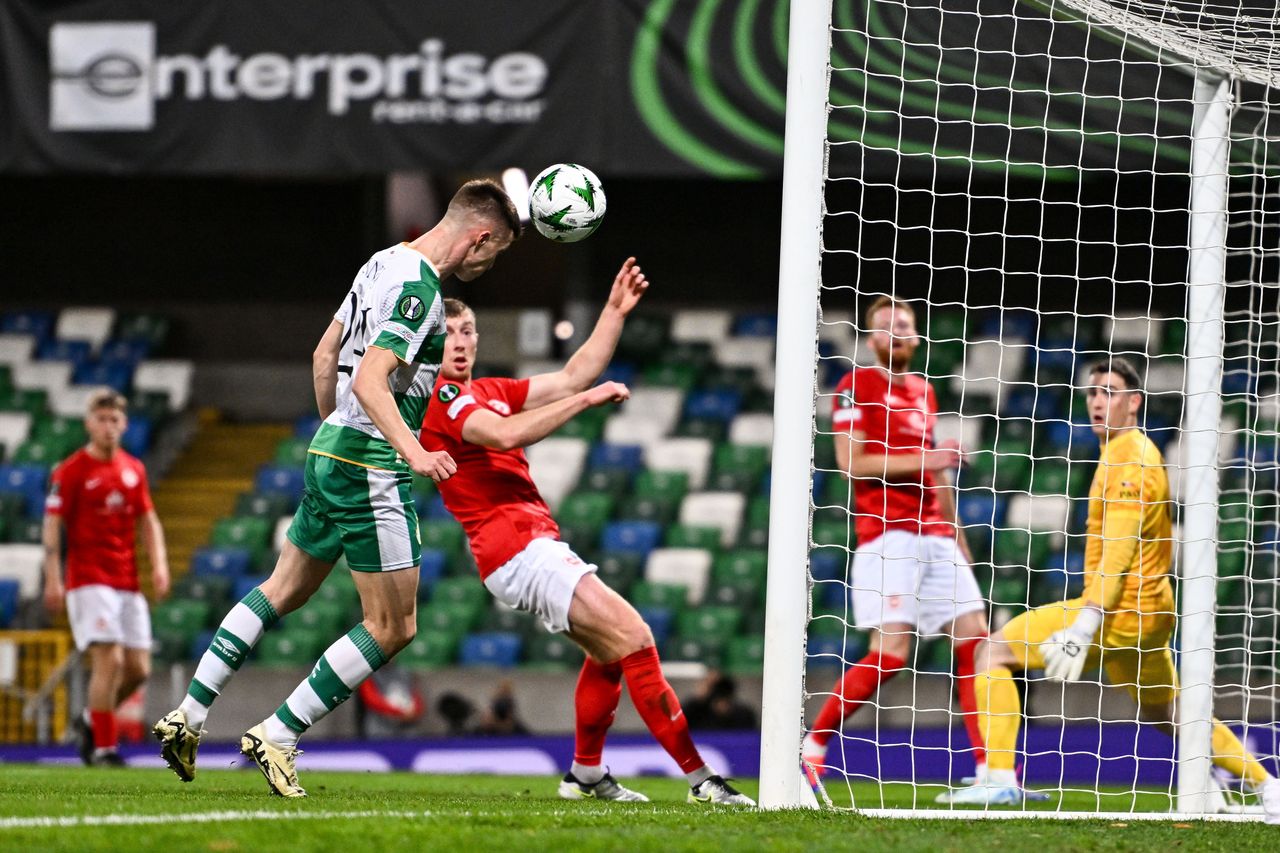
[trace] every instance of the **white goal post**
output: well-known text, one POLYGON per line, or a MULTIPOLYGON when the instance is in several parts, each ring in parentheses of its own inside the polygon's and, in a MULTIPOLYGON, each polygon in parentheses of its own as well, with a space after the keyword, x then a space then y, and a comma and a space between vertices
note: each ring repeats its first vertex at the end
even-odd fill
POLYGON ((944 642, 917 637, 905 670, 840 725, 829 746, 828 803, 876 815, 951 817, 1237 816, 1257 811, 1255 798, 1212 765, 1215 712, 1274 773, 1280 726, 1280 509, 1280 123, 1280 11, 1254 0, 975 0, 970 9, 919 0, 791 0, 762 725, 760 803, 765 809, 813 805, 799 754, 815 710, 866 648, 849 606, 856 508, 829 455, 834 378, 868 362, 862 311, 878 296, 902 299, 915 308, 922 344, 913 368, 939 392, 939 426, 977 452, 957 474, 955 492, 993 631, 1010 617, 1078 590, 1088 484, 1098 453, 1075 398, 1087 364, 1107 354, 1134 359, 1148 384, 1140 424, 1164 452, 1170 476, 1177 625, 1172 643, 1178 674, 1176 738, 1166 745, 1116 699, 1123 689, 1048 689, 1033 671, 1018 687, 1024 700, 1019 772, 1049 793, 1045 806, 971 810, 933 805, 934 792, 971 772, 962 714, 953 704, 955 654, 944 642))

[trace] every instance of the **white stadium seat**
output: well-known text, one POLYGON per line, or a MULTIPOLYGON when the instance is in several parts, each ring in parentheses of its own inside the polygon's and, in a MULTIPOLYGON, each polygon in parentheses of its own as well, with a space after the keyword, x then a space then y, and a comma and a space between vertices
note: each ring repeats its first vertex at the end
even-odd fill
POLYGON ((632 390, 631 397, 622 407, 621 414, 629 417, 642 418, 656 422, 661 427, 661 433, 665 435, 674 429, 680 418, 684 401, 684 393, 680 388, 660 387, 640 387, 632 390))
POLYGON ((51 392, 48 399, 49 406, 52 412, 60 417, 79 418, 84 417, 87 411, 89 400, 92 395, 101 390, 103 386, 91 385, 69 385, 51 392))
POLYGON ((167 392, 171 409, 178 411, 185 409, 188 403, 194 371, 193 363, 186 360, 149 360, 139 363, 134 375, 134 386, 136 390, 150 392, 167 392))
POLYGON ((63 309, 58 316, 55 334, 57 338, 69 340, 84 340, 89 342, 94 352, 98 351, 109 338, 116 319, 116 313, 113 309, 104 307, 80 307, 63 309))
POLYGON ((9 365, 16 365, 32 360, 36 344, 34 336, 26 334, 0 334, 0 364, 9 365))
POLYGON ((1044 532, 1065 533, 1071 508, 1071 499, 1065 495, 1041 495, 1026 493, 1020 493, 1012 496, 1009 502, 1007 514, 1007 524, 1008 528, 1044 532))
POLYGON ((934 434, 935 441, 940 443, 947 440, 957 441, 964 450, 979 450, 982 446, 983 423, 981 418, 975 417, 964 417, 959 414, 939 414, 935 425, 934 434))
POLYGON ((855 316, 852 312, 832 310, 822 310, 822 321, 818 328, 818 340, 833 344, 841 354, 852 352, 857 337, 855 316))
POLYGON ((1117 354, 1125 351, 1146 353, 1158 347, 1163 339, 1163 320, 1158 317, 1135 316, 1110 318, 1104 328, 1102 348, 1117 354))
POLYGON ((588 450, 587 442, 579 438, 551 437, 530 446, 526 451, 530 467, 530 473, 537 487, 552 510, 556 509, 563 497, 571 491, 580 477, 588 450))
POLYGON ((975 394, 989 397, 998 403, 1008 392, 1011 384, 1021 378, 1024 364, 1029 347, 1013 341, 988 340, 971 341, 966 347, 963 364, 955 366, 952 378, 952 391, 956 394, 975 394))
POLYGON ((714 343, 714 353, 716 362, 723 367, 751 367, 759 373, 773 369, 775 362, 775 344, 773 338, 759 337, 729 337, 714 343))
POLYGON ((70 362, 56 361, 37 361, 12 365, 12 379, 15 387, 23 389, 41 389, 52 395, 58 390, 66 387, 70 382, 74 366, 70 362))
POLYGON ((0 412, 0 458, 11 458, 14 451, 28 439, 32 424, 32 416, 25 412, 0 412))
POLYGON ((272 538, 273 544, 273 549, 277 552, 282 550, 287 539, 287 532, 293 520, 293 515, 284 515, 277 519, 272 538))
POLYGON ((610 416, 606 421, 603 435, 604 441, 611 444, 646 446, 665 437, 669 431, 662 422, 647 418, 640 414, 619 413, 610 416))
POLYGON ((728 441, 735 445, 758 446, 772 446, 773 440, 773 415, 766 413, 745 413, 735 417, 730 426, 728 434, 728 441))
POLYGON ((679 342, 707 342, 712 343, 728 337, 732 322, 732 313, 725 310, 680 310, 675 313, 670 333, 672 340, 679 342))
POLYGON ((712 444, 708 439, 692 437, 679 437, 659 440, 645 447, 645 467, 655 470, 685 471, 689 477, 689 487, 695 490, 700 489, 705 484, 713 450, 712 444))
POLYGON ((43 546, 38 544, 2 544, 0 548, 0 579, 16 579, 19 584, 19 595, 21 599, 31 599, 40 595, 42 584, 43 560, 43 546))
POLYGON ((746 502, 745 496, 738 492, 694 492, 687 495, 682 501, 679 513, 679 522, 684 525, 710 527, 718 528, 721 533, 721 545, 729 549, 736 542, 742 523, 746 502))
POLYGON ((643 578, 650 582, 685 586, 687 593, 687 604, 694 606, 702 604, 709 580, 713 556, 707 550, 698 548, 660 548, 652 550, 647 559, 643 578))
POLYGON ((1144 386, 1148 394, 1181 394, 1184 390, 1185 373, 1182 359, 1163 358, 1153 360, 1147 370, 1144 386))

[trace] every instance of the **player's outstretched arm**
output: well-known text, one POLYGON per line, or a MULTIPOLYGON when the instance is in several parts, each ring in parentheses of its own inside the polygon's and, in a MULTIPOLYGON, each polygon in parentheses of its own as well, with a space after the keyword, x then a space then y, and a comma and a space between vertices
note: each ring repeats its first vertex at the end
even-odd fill
POLYGON ((560 371, 531 377, 525 409, 534 409, 586 390, 597 380, 612 358, 626 319, 650 285, 633 256, 623 263, 614 280, 609 297, 590 336, 568 361, 560 371))
POLYGON ((605 382, 598 386, 535 409, 527 409, 506 418, 484 408, 479 408, 467 417, 462 430, 462 438, 470 443, 501 450, 508 450, 525 447, 545 438, 582 411, 600 405, 625 401, 629 396, 629 389, 621 383, 605 382))
POLYGON ((403 420, 390 389, 388 379, 400 364, 398 355, 382 347, 371 345, 367 350, 356 373, 352 386, 353 393, 373 423, 414 472, 438 482, 447 479, 456 471, 456 463, 446 451, 433 452, 425 450, 403 420))
POLYGON ((341 348, 341 339, 344 327, 340 321, 334 319, 324 333, 313 354, 313 382, 320 419, 326 419, 336 408, 336 394, 339 356, 341 348))

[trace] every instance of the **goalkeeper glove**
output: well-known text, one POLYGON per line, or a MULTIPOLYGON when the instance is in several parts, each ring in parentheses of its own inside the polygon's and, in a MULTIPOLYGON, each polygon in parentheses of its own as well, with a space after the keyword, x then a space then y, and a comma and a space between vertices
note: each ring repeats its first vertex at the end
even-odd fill
POLYGON ((1044 670, 1047 678, 1057 681, 1070 682, 1079 680, 1083 673, 1089 648, 1102 621, 1101 611, 1094 608, 1087 608, 1079 613, 1075 621, 1067 628, 1056 632, 1039 645, 1040 652, 1045 664, 1044 670))

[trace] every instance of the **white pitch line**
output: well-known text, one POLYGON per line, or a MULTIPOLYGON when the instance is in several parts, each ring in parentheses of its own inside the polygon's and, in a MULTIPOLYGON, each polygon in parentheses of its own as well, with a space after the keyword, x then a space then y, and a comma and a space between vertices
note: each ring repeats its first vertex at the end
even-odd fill
POLYGON ((84 826, 126 826, 183 823, 210 823, 230 821, 344 819, 379 817, 414 819, 434 816, 432 812, 356 811, 277 812, 262 810, 229 810, 199 813, 152 815, 111 814, 107 815, 15 817, 0 818, 0 829, 33 828, 62 828, 84 826))

